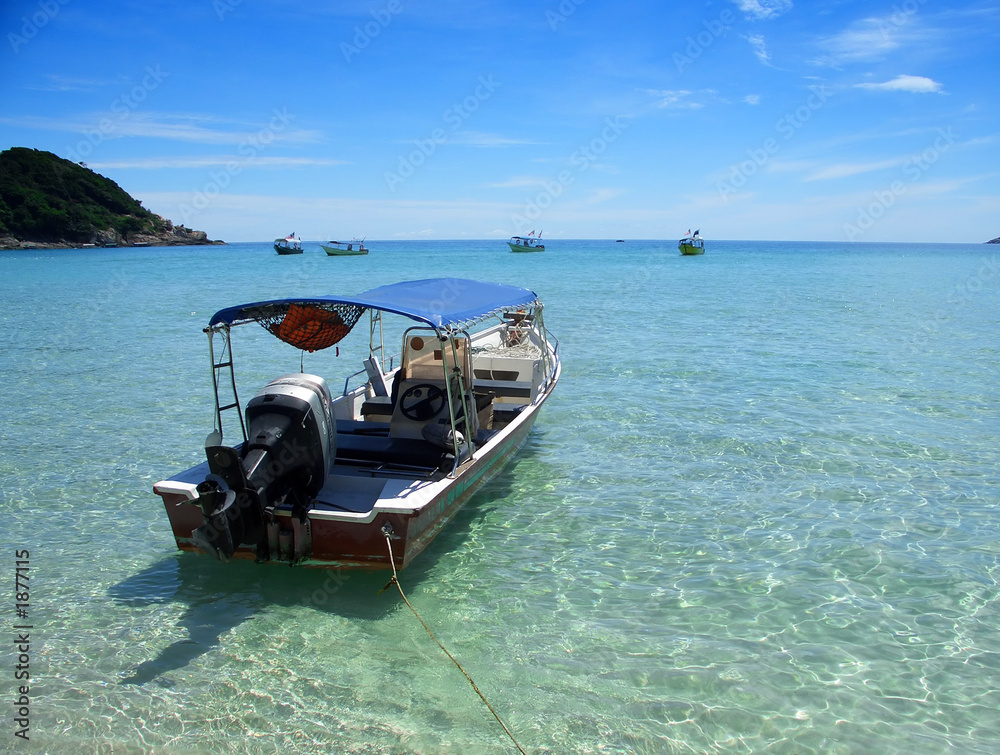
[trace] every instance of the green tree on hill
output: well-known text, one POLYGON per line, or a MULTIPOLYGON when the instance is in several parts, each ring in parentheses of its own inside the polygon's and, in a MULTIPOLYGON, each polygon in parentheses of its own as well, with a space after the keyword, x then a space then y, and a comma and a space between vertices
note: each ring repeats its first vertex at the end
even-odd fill
POLYGON ((19 239, 43 242, 65 241, 83 244, 91 240, 96 232, 113 230, 126 238, 136 233, 158 233, 166 227, 163 219, 146 209, 113 181, 84 167, 45 151, 16 147, 0 152, 0 234, 11 235, 19 239))

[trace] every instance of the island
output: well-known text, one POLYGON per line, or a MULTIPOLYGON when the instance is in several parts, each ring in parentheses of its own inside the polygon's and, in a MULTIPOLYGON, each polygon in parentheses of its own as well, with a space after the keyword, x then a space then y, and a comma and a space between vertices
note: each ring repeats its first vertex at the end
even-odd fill
POLYGON ((998 237, 984 243, 991 244, 1000 244, 1000 237, 998 237))
POLYGON ((226 242, 209 239, 207 233, 177 225, 145 208, 113 181, 89 169, 83 164, 73 163, 50 152, 22 147, 13 147, 0 153, 0 249, 199 245, 222 244, 226 242))

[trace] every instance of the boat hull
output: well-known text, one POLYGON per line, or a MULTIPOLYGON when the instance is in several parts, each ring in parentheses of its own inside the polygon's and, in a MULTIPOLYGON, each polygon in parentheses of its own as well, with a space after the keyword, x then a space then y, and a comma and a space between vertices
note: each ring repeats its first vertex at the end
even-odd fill
POLYGON ((335 247, 331 247, 326 245, 321 245, 328 256, 349 256, 366 255, 370 252, 367 248, 355 249, 347 249, 335 247))
POLYGON ((687 256, 691 256, 704 254, 704 240, 698 236, 681 239, 678 243, 678 247, 682 255, 687 256))
MULTIPOLYGON (((311 554, 297 563, 307 567, 340 568, 375 570, 391 568, 386 530, 390 533, 393 563, 397 569, 404 568, 429 545, 445 526, 484 484, 502 471, 526 441, 539 410, 556 383, 555 379, 535 404, 525 407, 515 421, 460 466, 455 477, 410 484, 399 498, 388 505, 373 507, 372 511, 353 520, 330 510, 319 501, 314 501, 308 512, 308 526, 311 536, 311 554), (408 509, 403 501, 421 487, 433 490, 433 494, 418 506, 408 509)), ((159 483, 153 490, 162 498, 177 546, 181 551, 202 552, 194 543, 193 531, 204 524, 200 508, 187 496, 168 490, 169 486, 159 483)), ((290 511, 278 508, 276 515, 280 530, 290 532, 296 525, 290 511)), ((209 469, 204 462, 173 479, 203 479, 209 469)), ((243 545, 234 550, 233 558, 256 560, 254 547, 243 545)), ((273 559, 270 563, 284 563, 273 559)))
POLYGON ((304 249, 298 248, 299 249, 285 247, 281 247, 277 245, 273 246, 278 255, 287 255, 302 254, 304 249))
POLYGON ((435 538, 483 485, 502 471, 526 441, 535 419, 533 412, 531 418, 492 451, 468 462, 455 479, 418 512, 406 513, 386 513, 370 523, 352 525, 311 518, 313 534, 313 554, 302 565, 359 569, 390 569, 389 549, 383 529, 387 523, 392 530, 391 539, 393 562, 397 569, 404 568, 430 545, 435 538))
POLYGON ((520 253, 541 252, 545 250, 544 245, 527 246, 523 245, 519 245, 509 242, 507 242, 512 252, 520 253))

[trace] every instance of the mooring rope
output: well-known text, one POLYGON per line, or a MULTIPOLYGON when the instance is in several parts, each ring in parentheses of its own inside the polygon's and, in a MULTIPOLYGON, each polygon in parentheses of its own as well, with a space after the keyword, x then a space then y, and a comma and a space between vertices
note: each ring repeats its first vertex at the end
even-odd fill
POLYGON ((393 573, 391 580, 396 586, 403 600, 420 622, 428 634, 464 675, 472 687, 509 737, 515 746, 522 755, 526 755, 525 751, 516 740, 514 736, 473 680, 460 663, 436 637, 426 623, 406 597, 399 582, 395 566, 391 544, 390 533, 385 533, 389 554, 389 560, 393 573))

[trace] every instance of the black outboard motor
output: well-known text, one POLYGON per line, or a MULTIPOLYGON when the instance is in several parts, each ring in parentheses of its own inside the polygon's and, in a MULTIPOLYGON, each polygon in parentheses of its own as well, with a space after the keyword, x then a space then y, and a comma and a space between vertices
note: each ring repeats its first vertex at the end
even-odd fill
MULTIPOLYGON (((247 441, 240 450, 224 446, 210 446, 205 449, 211 473, 197 488, 205 523, 191 534, 194 544, 222 561, 229 561, 240 544, 254 545, 260 561, 279 554, 273 553, 277 531, 273 513, 276 506, 291 505, 292 519, 307 527, 307 512, 310 501, 325 484, 335 449, 336 427, 331 408, 332 398, 325 379, 314 375, 294 374, 276 379, 263 388, 246 406, 247 441)), ((295 550, 301 554, 301 542, 295 550)))

